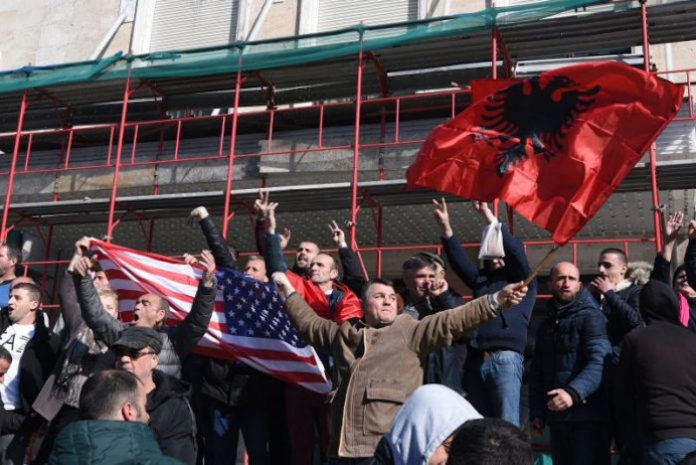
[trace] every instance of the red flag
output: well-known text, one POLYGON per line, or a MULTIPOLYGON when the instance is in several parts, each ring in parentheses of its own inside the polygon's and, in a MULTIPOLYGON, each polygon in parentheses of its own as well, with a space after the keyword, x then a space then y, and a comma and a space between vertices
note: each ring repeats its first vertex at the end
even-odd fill
POLYGON ((600 62, 564 67, 511 85, 475 102, 463 112, 431 132, 416 160, 407 173, 409 187, 423 186, 476 200, 489 201, 500 198, 529 220, 550 231, 555 242, 562 245, 572 238, 600 208, 678 111, 684 98, 682 87, 648 73, 614 62, 600 62))

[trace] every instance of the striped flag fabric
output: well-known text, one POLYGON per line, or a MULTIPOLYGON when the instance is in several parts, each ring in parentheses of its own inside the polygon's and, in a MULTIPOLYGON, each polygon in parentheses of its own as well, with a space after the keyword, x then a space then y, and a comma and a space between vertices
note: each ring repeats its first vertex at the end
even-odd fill
MULTIPOLYGON (((331 391, 331 383, 326 377, 323 365, 313 348, 305 343, 299 336, 285 313, 283 301, 272 283, 263 283, 232 269, 219 269, 217 273, 218 290, 213 314, 207 331, 194 351, 199 354, 219 358, 238 361, 283 381, 300 385, 314 392, 325 393, 331 391)), ((144 293, 152 293, 163 297, 171 307, 168 324, 173 325, 183 320, 190 310, 203 269, 164 256, 140 251, 92 239, 91 246, 107 276, 111 286, 119 295, 119 310, 122 321, 130 321, 137 298, 144 293)))

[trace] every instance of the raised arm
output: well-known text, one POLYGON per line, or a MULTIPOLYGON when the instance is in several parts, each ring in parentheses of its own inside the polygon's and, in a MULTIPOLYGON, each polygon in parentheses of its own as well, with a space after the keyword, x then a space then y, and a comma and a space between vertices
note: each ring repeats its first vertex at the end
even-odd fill
POLYGON ((273 280, 281 293, 287 296, 285 304, 286 310, 291 321, 299 333, 306 342, 322 352, 329 353, 332 344, 339 331, 340 326, 332 321, 318 316, 316 313, 296 291, 285 273, 277 272, 272 275, 273 280))
POLYGON ((193 349, 205 333, 211 318, 213 310, 216 292, 216 288, 214 280, 215 270, 215 259, 210 251, 203 250, 200 259, 198 263, 204 267, 203 275, 199 283, 198 289, 191 307, 190 311, 183 321, 174 327, 168 329, 175 350, 178 355, 182 359, 193 349))
POLYGON ((509 280, 514 282, 525 279, 531 274, 532 270, 528 262, 523 243, 520 240, 510 233, 509 229, 503 224, 501 229, 505 254, 505 266, 509 280))
POLYGON ((265 240, 264 257, 266 263, 267 273, 270 277, 275 272, 279 271, 284 272, 288 270, 288 267, 282 252, 283 248, 282 239, 281 235, 276 234, 276 225, 275 210, 278 204, 274 202, 269 202, 267 195, 263 195, 255 201, 255 209, 261 213, 266 220, 267 232, 265 240))
MULTIPOLYGON (((255 202, 254 207, 256 211, 255 234, 256 245, 258 253, 262 256, 265 256, 266 239, 268 226, 268 221, 265 210, 261 206, 269 204, 269 191, 260 188, 259 193, 259 198, 255 202)), ((284 250, 287 246, 291 238, 291 230, 287 228, 284 228, 281 234, 281 248, 284 250)))
POLYGON ((440 201, 432 200, 436 207, 434 214, 435 218, 442 231, 441 240, 446 255, 452 269, 467 286, 473 290, 477 286, 477 282, 479 277, 479 270, 476 264, 470 259, 454 234, 451 225, 446 201, 443 196, 440 201))
POLYGON ((60 309, 65 325, 65 333, 71 337, 73 333, 83 321, 77 296, 75 283, 73 279, 73 274, 75 270, 75 266, 83 257, 83 251, 89 249, 90 237, 83 237, 76 242, 74 254, 67 268, 60 285, 59 292, 61 306, 60 309))
POLYGON ((366 282, 361 269, 357 255, 353 249, 347 245, 344 232, 333 219, 328 226, 331 232, 332 239, 338 248, 339 257, 343 268, 343 275, 342 282, 357 295, 360 295, 363 287, 366 282))
POLYGON ((423 356, 441 347, 448 346, 479 326, 497 315, 498 309, 505 308, 518 304, 525 297, 527 289, 518 283, 508 285, 494 294, 481 297, 458 307, 427 316, 421 320, 412 322, 416 327, 411 339, 412 348, 423 356))
POLYGON ((656 255, 652 272, 650 278, 661 281, 671 286, 670 275, 670 268, 675 244, 679 233, 683 225, 684 212, 678 211, 669 216, 664 229, 664 240, 663 247, 660 253, 656 255))
POLYGON ((223 267, 236 269, 237 265, 236 260, 234 256, 227 245, 225 240, 204 206, 200 206, 193 209, 189 216, 189 222, 198 222, 201 228, 209 248, 215 260, 215 264, 219 267, 223 267))
POLYGON ((73 278, 82 317, 88 327, 93 331, 95 338, 109 345, 113 344, 118 338, 120 334, 127 325, 110 315, 104 310, 89 272, 90 261, 88 257, 83 257, 74 264, 73 278))

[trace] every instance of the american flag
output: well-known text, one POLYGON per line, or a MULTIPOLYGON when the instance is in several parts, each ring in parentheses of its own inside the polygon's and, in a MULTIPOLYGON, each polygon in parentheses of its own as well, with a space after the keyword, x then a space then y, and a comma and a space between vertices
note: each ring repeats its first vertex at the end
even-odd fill
MULTIPOLYGON (((302 340, 288 319, 283 307, 283 301, 273 284, 260 282, 235 270, 222 269, 217 272, 218 289, 213 315, 206 333, 199 343, 196 352, 204 355, 242 362, 260 371, 287 382, 298 384, 310 390, 321 393, 330 392, 331 386, 325 375, 324 368, 314 349, 302 340)), ((171 308, 169 324, 175 324, 183 319, 190 310, 198 285, 202 270, 164 256, 139 251, 100 241, 92 240, 91 245, 108 277, 111 286, 119 296, 119 311, 123 320, 130 320, 136 299, 143 293, 148 292, 164 297, 169 303, 171 308)))

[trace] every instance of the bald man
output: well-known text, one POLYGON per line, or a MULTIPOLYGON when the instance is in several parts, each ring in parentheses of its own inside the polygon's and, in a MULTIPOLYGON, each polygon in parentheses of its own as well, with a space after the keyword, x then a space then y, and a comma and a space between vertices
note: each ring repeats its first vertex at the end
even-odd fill
POLYGON ((611 355, 611 347, 607 334, 607 320, 590 294, 582 285, 578 268, 570 262, 560 262, 551 269, 549 285, 552 295, 547 304, 548 315, 538 328, 530 384, 530 394, 532 429, 539 434, 546 423, 550 426, 553 463, 557 465, 609 464, 609 424, 608 403, 602 378, 605 362, 611 355))

